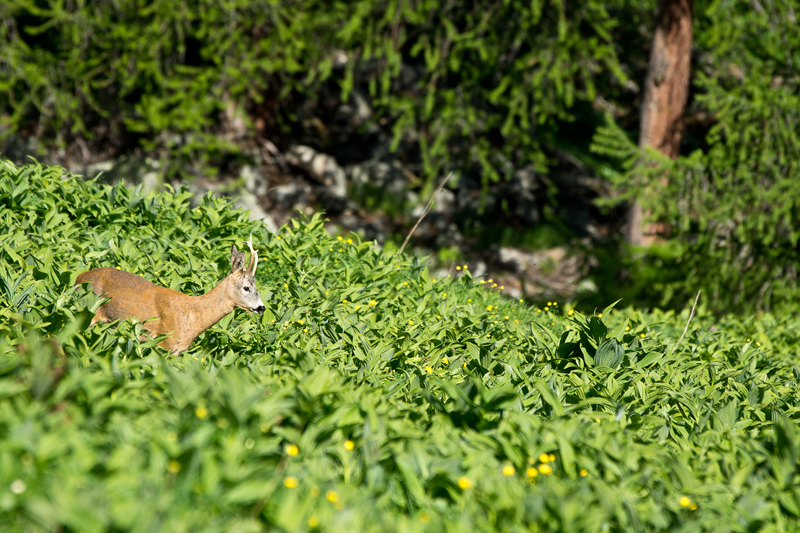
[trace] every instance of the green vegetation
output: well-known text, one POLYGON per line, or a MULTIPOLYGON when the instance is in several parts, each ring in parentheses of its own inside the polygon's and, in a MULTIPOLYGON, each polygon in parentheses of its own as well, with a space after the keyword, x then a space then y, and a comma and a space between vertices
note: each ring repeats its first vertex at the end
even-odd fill
POLYGON ((792 531, 800 528, 799 408, 800 376, 796 358, 800 321, 766 314, 757 320, 694 318, 679 343, 688 314, 610 309, 586 317, 555 303, 540 309, 507 300, 462 268, 454 278, 433 279, 421 260, 386 255, 369 244, 328 236, 317 217, 272 235, 211 196, 191 210, 184 192, 149 194, 82 181, 54 167, 1 163, 0 173, 0 521, 3 531, 464 531, 792 531), (208 290, 227 273, 229 246, 252 232, 262 256, 257 281, 268 310, 262 317, 238 311, 201 336, 189 351, 176 358, 155 347, 156 340, 138 342, 141 326, 130 323, 84 330, 100 300, 72 284, 79 271, 102 265, 117 265, 161 284, 194 294, 208 290))
MULTIPOLYGON (((800 169, 799 93, 800 33, 798 0, 696 0, 694 9, 692 85, 681 158, 673 163, 636 150, 640 85, 646 74, 656 1, 586 0, 579 2, 504 0, 469 2, 354 0, 347 1, 191 0, 178 9, 170 0, 95 2, 6 0, 0 9, 0 138, 12 134, 38 140, 40 148, 117 156, 144 149, 168 176, 210 174, 249 159, 246 146, 269 139, 281 148, 299 141, 331 153, 342 147, 334 109, 357 91, 366 96, 372 112, 358 131, 343 135, 362 148, 373 140, 367 130, 391 137, 396 157, 421 179, 415 186, 431 188, 426 179, 448 169, 486 185, 511 177, 516 169, 533 168, 547 189, 546 212, 558 213, 554 193, 569 194, 570 188, 552 177, 575 171, 603 176, 622 194, 606 204, 638 199, 669 231, 669 249, 634 255, 615 249, 614 272, 596 272, 597 286, 616 286, 658 305, 680 306, 702 287, 712 310, 790 310, 800 299, 796 272, 798 231, 797 174, 800 169), (234 142, 225 128, 241 118, 248 139, 234 142), (632 273, 633 284, 620 286, 621 269, 632 273), (605 110, 615 117, 604 127, 605 110)), ((405 206, 400 202, 360 195, 366 206, 399 213, 405 206)), ((559 245, 571 237, 558 230, 559 245)), ((525 239, 524 244, 537 245, 544 239, 525 239)))
POLYGON ((623 193, 614 203, 637 197, 656 219, 668 225, 671 239, 668 245, 650 251, 644 263, 630 265, 638 289, 649 288, 650 301, 679 306, 701 287, 709 297, 715 312, 766 310, 792 312, 800 298, 797 275, 800 208, 800 186, 796 177, 800 171, 800 98, 798 70, 800 63, 800 30, 794 15, 800 7, 795 0, 772 0, 765 11, 735 0, 720 0, 696 7, 696 47, 708 51, 700 56, 694 77, 696 96, 694 120, 708 121, 705 137, 689 137, 678 161, 669 161, 652 151, 640 150, 612 120, 596 132, 594 150, 613 157, 616 165, 599 169, 623 193))

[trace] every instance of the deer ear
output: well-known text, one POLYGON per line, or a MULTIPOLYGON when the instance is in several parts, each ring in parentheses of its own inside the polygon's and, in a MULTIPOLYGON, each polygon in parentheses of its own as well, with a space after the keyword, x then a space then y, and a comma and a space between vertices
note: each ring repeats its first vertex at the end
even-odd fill
POLYGON ((232 254, 231 262, 232 266, 232 271, 242 270, 246 270, 245 252, 238 252, 240 253, 232 254))
POLYGON ((236 244, 233 244, 231 250, 231 259, 230 257, 231 264, 232 268, 239 252, 238 251, 235 245, 236 244))

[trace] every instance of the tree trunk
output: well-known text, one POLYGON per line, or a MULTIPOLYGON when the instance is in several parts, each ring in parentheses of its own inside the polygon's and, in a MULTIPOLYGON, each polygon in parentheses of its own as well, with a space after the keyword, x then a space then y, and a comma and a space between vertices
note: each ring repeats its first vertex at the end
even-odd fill
MULTIPOLYGON (((679 152, 682 130, 682 117, 687 101, 689 88, 692 41, 692 16, 694 0, 659 0, 656 24, 645 85, 641 113, 639 147, 651 146, 670 158, 676 158, 679 152)), ((653 223, 644 224, 644 220, 647 216, 639 202, 635 200, 629 212, 626 240, 631 244, 649 246, 665 228, 653 223)))

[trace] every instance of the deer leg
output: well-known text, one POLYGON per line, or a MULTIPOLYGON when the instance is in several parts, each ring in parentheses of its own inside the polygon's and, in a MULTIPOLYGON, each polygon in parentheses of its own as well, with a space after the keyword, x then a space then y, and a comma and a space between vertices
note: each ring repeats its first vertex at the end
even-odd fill
POLYGON ((93 327, 96 324, 101 323, 106 323, 110 321, 106 315, 104 311, 103 306, 98 308, 89 326, 89 328, 93 327))

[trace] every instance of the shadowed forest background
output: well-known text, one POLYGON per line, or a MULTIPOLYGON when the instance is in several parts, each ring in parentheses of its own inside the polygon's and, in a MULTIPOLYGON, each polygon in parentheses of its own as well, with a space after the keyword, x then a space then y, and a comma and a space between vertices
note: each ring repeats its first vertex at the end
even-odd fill
POLYGON ((567 298, 588 309, 622 297, 627 304, 683 308, 700 289, 709 311, 774 311, 798 304, 798 216, 800 145, 798 124, 800 47, 796 0, 598 1, 284 1, 121 1, 99 3, 8 0, 0 8, 0 154, 21 163, 31 157, 92 177, 102 170, 107 180, 140 183, 146 188, 187 185, 199 197, 207 191, 234 197, 273 228, 299 212, 326 211, 333 232, 354 231, 387 247, 398 247, 442 178, 453 174, 410 243, 415 249, 433 255, 443 270, 467 263, 476 276, 494 277, 509 295, 539 300, 567 298), (672 108, 675 135, 661 146, 639 130, 651 87, 686 86, 685 102, 672 108), (683 43, 688 64, 683 77, 674 75, 652 50, 660 42, 668 59, 683 43), (631 209, 639 209, 647 242, 630 234, 631 209), (684 10, 685 20, 666 20, 672 8, 684 10), (653 39, 658 27, 665 28, 666 40, 653 39), (682 22, 685 34, 666 31, 682 22))

